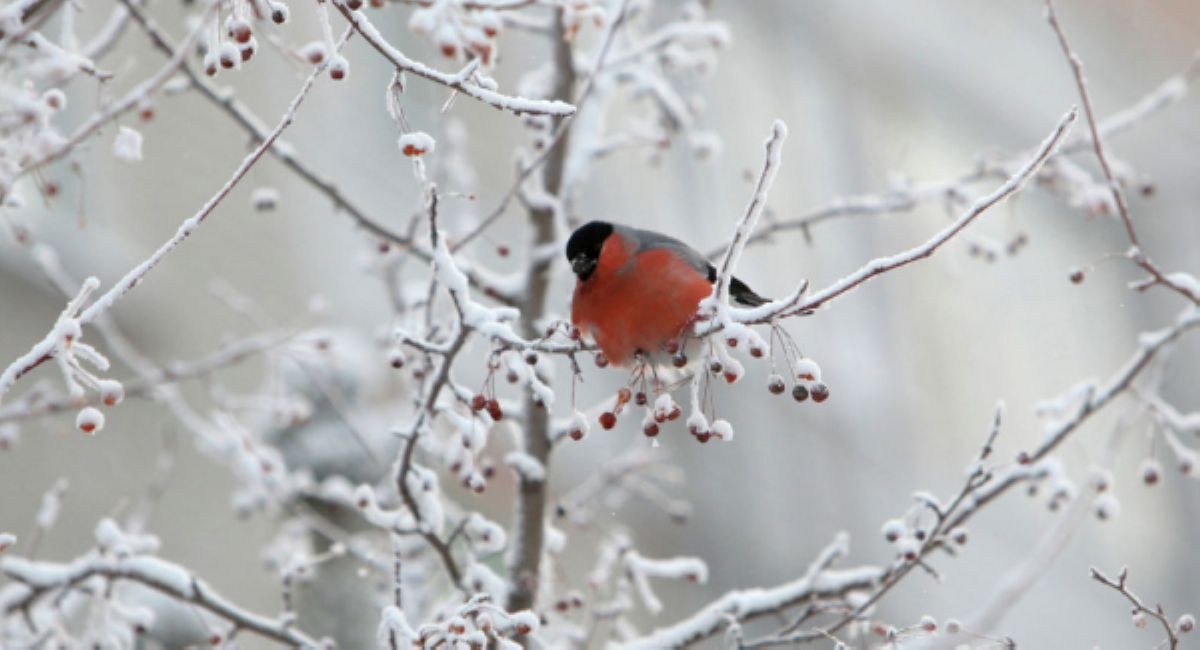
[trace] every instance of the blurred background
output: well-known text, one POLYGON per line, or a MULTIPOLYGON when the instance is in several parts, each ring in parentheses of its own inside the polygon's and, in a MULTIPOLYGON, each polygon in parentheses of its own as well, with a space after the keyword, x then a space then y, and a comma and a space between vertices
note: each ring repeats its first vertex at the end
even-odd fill
MULTIPOLYGON (((641 621, 646 630, 675 621, 729 589, 773 585, 798 575, 838 530, 851 533, 850 565, 889 562, 894 553, 878 531, 884 520, 907 513, 917 489, 948 496, 958 491, 1001 399, 1008 406, 995 457, 1002 462, 1042 440, 1034 406, 1085 379, 1110 377, 1136 350, 1138 333, 1167 326, 1182 306, 1163 291, 1132 292, 1133 265, 1113 258, 1129 245, 1118 220, 1090 216, 1033 187, 988 214, 934 257, 870 283, 816 315, 785 324, 804 352, 820 363, 833 396, 821 406, 769 395, 762 364, 749 363, 746 381, 716 388, 718 410, 738 431, 731 443, 698 445, 679 427, 667 428, 650 453, 687 473, 679 492, 694 508, 683 526, 637 500, 612 513, 647 556, 697 555, 710 565, 708 584, 662 584, 665 611, 641 621), (1022 235, 1029 243, 992 261, 970 251, 1022 235), (1076 266, 1088 271, 1081 285, 1067 279, 1076 266)), ((710 18, 726 22, 733 37, 711 74, 686 86, 703 100, 697 125, 720 138, 720 153, 700 160, 686 144, 624 150, 598 160, 580 183, 572 215, 654 227, 706 251, 725 243, 748 201, 772 118, 783 118, 791 132, 769 206, 780 220, 800 216, 838 197, 885 192, 900 177, 933 182, 969 172, 981 156, 1016 154, 1038 144, 1078 95, 1038 0, 815 1, 712 2, 710 18)), ((275 159, 261 161, 204 226, 113 310, 117 323, 145 353, 160 363, 202 358, 222 344, 262 329, 213 294, 213 282, 224 283, 251 300, 261 321, 288 328, 326 326, 370 342, 390 322, 386 288, 366 271, 376 244, 275 159), (250 195, 263 186, 280 191, 275 211, 254 211, 250 195)), ((95 438, 78 434, 69 415, 23 424, 21 443, 0 455, 0 530, 22 534, 32 526, 41 495, 60 476, 70 480, 60 523, 41 544, 41 558, 67 559, 91 547, 94 523, 145 492, 165 437, 180 435, 178 461, 149 527, 163 539, 162 556, 189 566, 233 599, 256 611, 277 612, 280 589, 259 555, 278 523, 270 515, 236 516, 229 472, 197 453, 164 408, 130 399, 95 438)), ((1113 573, 1128 565, 1134 591, 1178 614, 1199 609, 1200 484, 1170 470, 1156 487, 1143 486, 1137 466, 1154 453, 1172 470, 1173 463, 1143 417, 1125 435, 1112 469, 1122 514, 1109 522, 1087 517, 1050 568, 994 629, 1026 647, 1146 647, 1159 641, 1159 631, 1134 629, 1123 599, 1088 579, 1089 564, 1113 573)), ((214 106, 188 93, 156 100, 154 120, 136 125, 146 138, 142 163, 120 163, 110 154, 111 126, 84 152, 85 181, 61 165, 45 173, 63 186, 59 199, 47 205, 26 186, 27 209, 7 213, 55 248, 74 277, 97 275, 107 287, 166 238, 223 182, 246 151, 246 137, 214 106)), ((364 208, 399 230, 420 206, 419 191, 383 103, 391 69, 358 37, 344 50, 353 70, 346 82, 320 81, 284 139, 364 208)), ((1186 0, 1063 0, 1059 17, 1083 60, 1099 117, 1131 105, 1188 66, 1200 41, 1200 4, 1186 0)), ((1108 143, 1113 154, 1154 185, 1152 196, 1131 193, 1131 208, 1146 250, 1165 269, 1200 273, 1200 121, 1196 99, 1187 97, 1108 143)), ((1014 492, 971 522, 971 541, 958 558, 936 557, 943 581, 914 574, 884 600, 877 617, 903 627, 925 614, 969 621, 1063 515, 1014 492)), ((811 243, 797 232, 782 234, 744 256, 738 275, 763 295, 782 296, 802 278, 821 288, 873 258, 919 244, 948 221, 944 207, 936 200, 911 212, 833 220, 813 226, 811 243)), ((437 138, 442 155, 451 118, 459 124, 475 176, 441 187, 475 197, 446 200, 446 225, 452 232, 492 209, 511 183, 513 151, 529 137, 520 119, 460 97, 443 117, 444 89, 412 78, 403 100, 409 123, 437 138)), ((6 365, 45 333, 64 303, 11 238, 0 238, 0 357, 6 365)), ((299 86, 303 73, 268 47, 244 70, 217 78, 271 124, 299 86)), ((610 457, 649 444, 632 417, 556 451, 550 491, 560 495, 610 457)), ((1059 453, 1071 477, 1082 483, 1089 465, 1099 463, 1127 399, 1087 424, 1059 453)), ((521 268, 527 238, 524 212, 514 206, 471 256, 502 272, 521 268)), ((1163 396, 1183 412, 1200 409, 1200 340, 1182 341, 1164 375, 1163 396)), ((103 63, 117 74, 113 98, 163 64, 134 27, 103 63)), ((546 39, 512 30, 501 35, 500 88, 514 89, 520 73, 548 62, 546 39)), ((410 8, 396 4, 374 15, 383 33, 413 56, 449 68, 429 42, 404 28, 410 8)), ((511 514, 512 479, 500 478, 479 498, 448 482, 446 492, 506 524, 511 514)), ((585 365, 578 401, 588 405, 612 393, 626 375, 585 365)), ((264 364, 254 358, 217 375, 228 392, 250 392, 261 386, 264 364)), ((67 123, 83 120, 98 100, 95 80, 81 76, 68 87, 67 123)), ((290 40, 320 37, 312 11, 293 2, 290 40)), ((184 34, 182 7, 157 1, 149 9, 177 40, 184 34)), ((558 266, 551 310, 567 315, 572 281, 566 264, 558 266)), ((605 115, 609 130, 646 107, 618 98, 605 115)), ((581 579, 592 566, 587 545, 567 557, 563 573, 581 579)), ((18 384, 9 402, 39 379, 61 382, 48 366, 18 384)), ((583 30, 580 51, 592 52, 597 30, 583 30)), ((419 283, 427 271, 410 263, 407 277, 419 283)), ((205 386, 190 385, 188 394, 204 400, 205 386)))

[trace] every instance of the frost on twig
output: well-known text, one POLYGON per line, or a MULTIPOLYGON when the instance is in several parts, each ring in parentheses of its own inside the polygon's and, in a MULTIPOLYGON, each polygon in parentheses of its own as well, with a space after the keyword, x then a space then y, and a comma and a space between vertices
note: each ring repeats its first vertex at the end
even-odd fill
MULTIPOLYGON (((88 390, 95 391, 106 406, 116 406, 124 397, 124 387, 115 380, 101 378, 88 369, 85 364, 103 372, 109 370, 109 360, 92 346, 82 341, 83 311, 93 293, 99 288, 99 282, 95 277, 86 279, 78 293, 67 305, 45 337, 31 348, 29 352, 15 360, 0 374, 0 398, 4 395, 18 379, 38 365, 48 360, 53 360, 60 371, 72 402, 83 405, 88 390)), ((77 427, 85 433, 93 434, 103 428, 104 416, 95 407, 85 406, 78 412, 77 427)))
MULTIPOLYGON (((56 603, 78 592, 110 594, 91 605, 100 610, 138 612, 122 621, 107 621, 103 615, 89 618, 100 628, 91 632, 101 638, 118 632, 130 642, 154 624, 154 613, 137 604, 123 602, 121 596, 112 593, 108 586, 127 581, 144 585, 179 601, 192 604, 225 621, 229 631, 244 629, 272 640, 297 647, 317 647, 317 641, 279 621, 250 612, 230 602, 185 568, 153 556, 160 544, 153 536, 131 534, 123 530, 112 520, 104 519, 95 528, 96 548, 68 563, 40 562, 12 556, 0 558, 0 571, 14 583, 0 593, 0 612, 6 617, 18 612, 34 625, 25 631, 29 640, 40 638, 42 625, 64 643, 72 644, 62 619, 67 614, 56 603)), ((191 642, 221 643, 228 633, 215 632, 191 642)), ((15 643, 21 643, 20 638, 10 638, 15 643)))
POLYGON ((1132 624, 1139 629, 1147 627, 1148 618, 1157 621, 1168 637, 1157 645, 1161 646, 1165 645, 1173 650, 1179 647, 1180 635, 1192 632, 1195 628, 1195 618, 1190 614, 1183 615, 1173 624, 1168 618, 1162 605, 1149 606, 1131 591, 1127 588, 1128 571, 1123 567, 1116 579, 1107 576, 1095 567, 1090 567, 1090 573, 1092 578, 1103 585, 1116 591, 1132 605, 1132 624))

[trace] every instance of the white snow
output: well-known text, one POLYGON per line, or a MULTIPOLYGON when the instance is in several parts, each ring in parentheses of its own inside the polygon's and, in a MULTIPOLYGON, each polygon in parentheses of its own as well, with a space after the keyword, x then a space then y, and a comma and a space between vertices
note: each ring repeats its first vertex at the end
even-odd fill
POLYGON ((119 160, 129 163, 138 162, 143 159, 142 146, 143 139, 141 133, 132 128, 123 126, 119 128, 113 143, 113 155, 119 160))
POLYGON ((520 476, 529 481, 534 482, 540 482, 544 481, 546 473, 545 468, 542 463, 532 456, 522 451, 512 451, 507 454, 504 459, 505 463, 513 468, 520 476))

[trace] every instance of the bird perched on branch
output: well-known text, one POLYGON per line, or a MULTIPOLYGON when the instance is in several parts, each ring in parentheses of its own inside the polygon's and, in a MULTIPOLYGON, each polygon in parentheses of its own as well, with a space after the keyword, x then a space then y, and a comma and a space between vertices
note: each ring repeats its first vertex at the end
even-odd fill
MULTIPOLYGON (((696 314, 699 303, 711 294, 718 271, 700 253, 677 239, 656 232, 600 221, 592 221, 578 228, 567 241, 566 254, 577 280, 572 302, 571 321, 582 333, 590 335, 610 362, 620 365, 627 363, 639 352, 651 355, 679 341, 696 314)), ((730 295, 737 304, 754 307, 769 302, 736 278, 730 278, 730 295)))

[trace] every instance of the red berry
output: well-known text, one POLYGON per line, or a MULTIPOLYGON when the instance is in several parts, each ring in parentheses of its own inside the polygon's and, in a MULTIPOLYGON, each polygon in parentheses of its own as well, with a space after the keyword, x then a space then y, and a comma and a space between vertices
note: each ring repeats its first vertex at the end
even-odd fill
POLYGON ((682 412, 681 408, 676 404, 667 415, 667 419, 673 421, 681 417, 682 412))
POLYGON ((757 346, 752 346, 749 351, 751 356, 755 358, 761 358, 764 356, 765 352, 761 347, 757 346))
MULTIPOLYGON (((602 353, 597 353, 594 357, 595 365, 600 368, 604 368, 608 366, 609 362, 606 356, 602 353)), ((573 330, 576 332, 579 330, 573 330)))
POLYGON ((470 405, 473 411, 480 411, 487 407, 487 399, 481 394, 476 394, 471 399, 470 405))
POLYGON ((687 365, 688 360, 686 355, 682 353, 677 353, 672 358, 672 363, 674 367, 678 368, 682 368, 687 365))
POLYGON ((824 383, 818 382, 812 386, 810 392, 814 402, 820 403, 825 401, 829 396, 829 389, 824 383))
POLYGON ((1075 269, 1070 272, 1069 278, 1072 283, 1076 284, 1080 284, 1084 279, 1084 272, 1079 269, 1075 269))
POLYGON ((495 399, 492 399, 487 401, 487 410, 489 415, 494 421, 498 421, 502 419, 503 415, 499 402, 495 399))
POLYGON ((643 433, 648 437, 656 437, 659 433, 659 425, 655 422, 649 422, 644 425, 643 429, 643 433))
POLYGON ((617 397, 617 404, 622 405, 627 404, 632 398, 632 394, 629 388, 622 387, 618 390, 617 397))
POLYGON ((795 401, 802 402, 808 399, 809 395, 808 389, 803 384, 796 384, 792 390, 792 396, 795 401))
POLYGON ((585 436, 582 430, 578 428, 572 428, 569 433, 569 437, 577 441, 581 440, 585 436))
POLYGON ((726 340, 726 344, 730 347, 737 347, 738 343, 738 339, 734 337, 728 337, 726 340))
POLYGON ((609 411, 604 411, 599 417, 599 422, 605 430, 610 430, 615 426, 617 418, 613 412, 609 411))
POLYGON ((768 379, 768 390, 773 394, 779 395, 785 392, 786 388, 785 382, 781 376, 772 374, 768 379))
POLYGON ((695 435, 696 439, 701 443, 707 443, 711 437, 711 433, 707 432, 700 432, 695 435))
POLYGON ((239 21, 230 27, 228 34, 231 37, 238 43, 244 44, 248 42, 252 34, 250 25, 243 21, 239 21))
POLYGON ((730 371, 726 371, 723 376, 727 383, 733 383, 737 381, 738 377, 736 373, 730 371))
POLYGON ((720 374, 723 370, 723 364, 718 360, 712 360, 709 365, 709 371, 714 374, 720 374))
POLYGON ((358 10, 362 5, 362 0, 346 0, 346 6, 351 10, 358 10))
POLYGON ((636 405, 640 406, 644 406, 647 402, 647 397, 645 392, 640 391, 636 393, 634 398, 636 405))
POLYGON ((497 246, 497 254, 501 257, 507 257, 510 253, 509 247, 504 245, 497 246))
POLYGON ((514 371, 510 371, 506 373, 506 381, 511 384, 516 384, 519 380, 519 375, 514 371))
POLYGON ((456 55, 457 49, 455 45, 450 43, 446 43, 441 45, 440 50, 443 55, 448 58, 452 58, 456 55))

